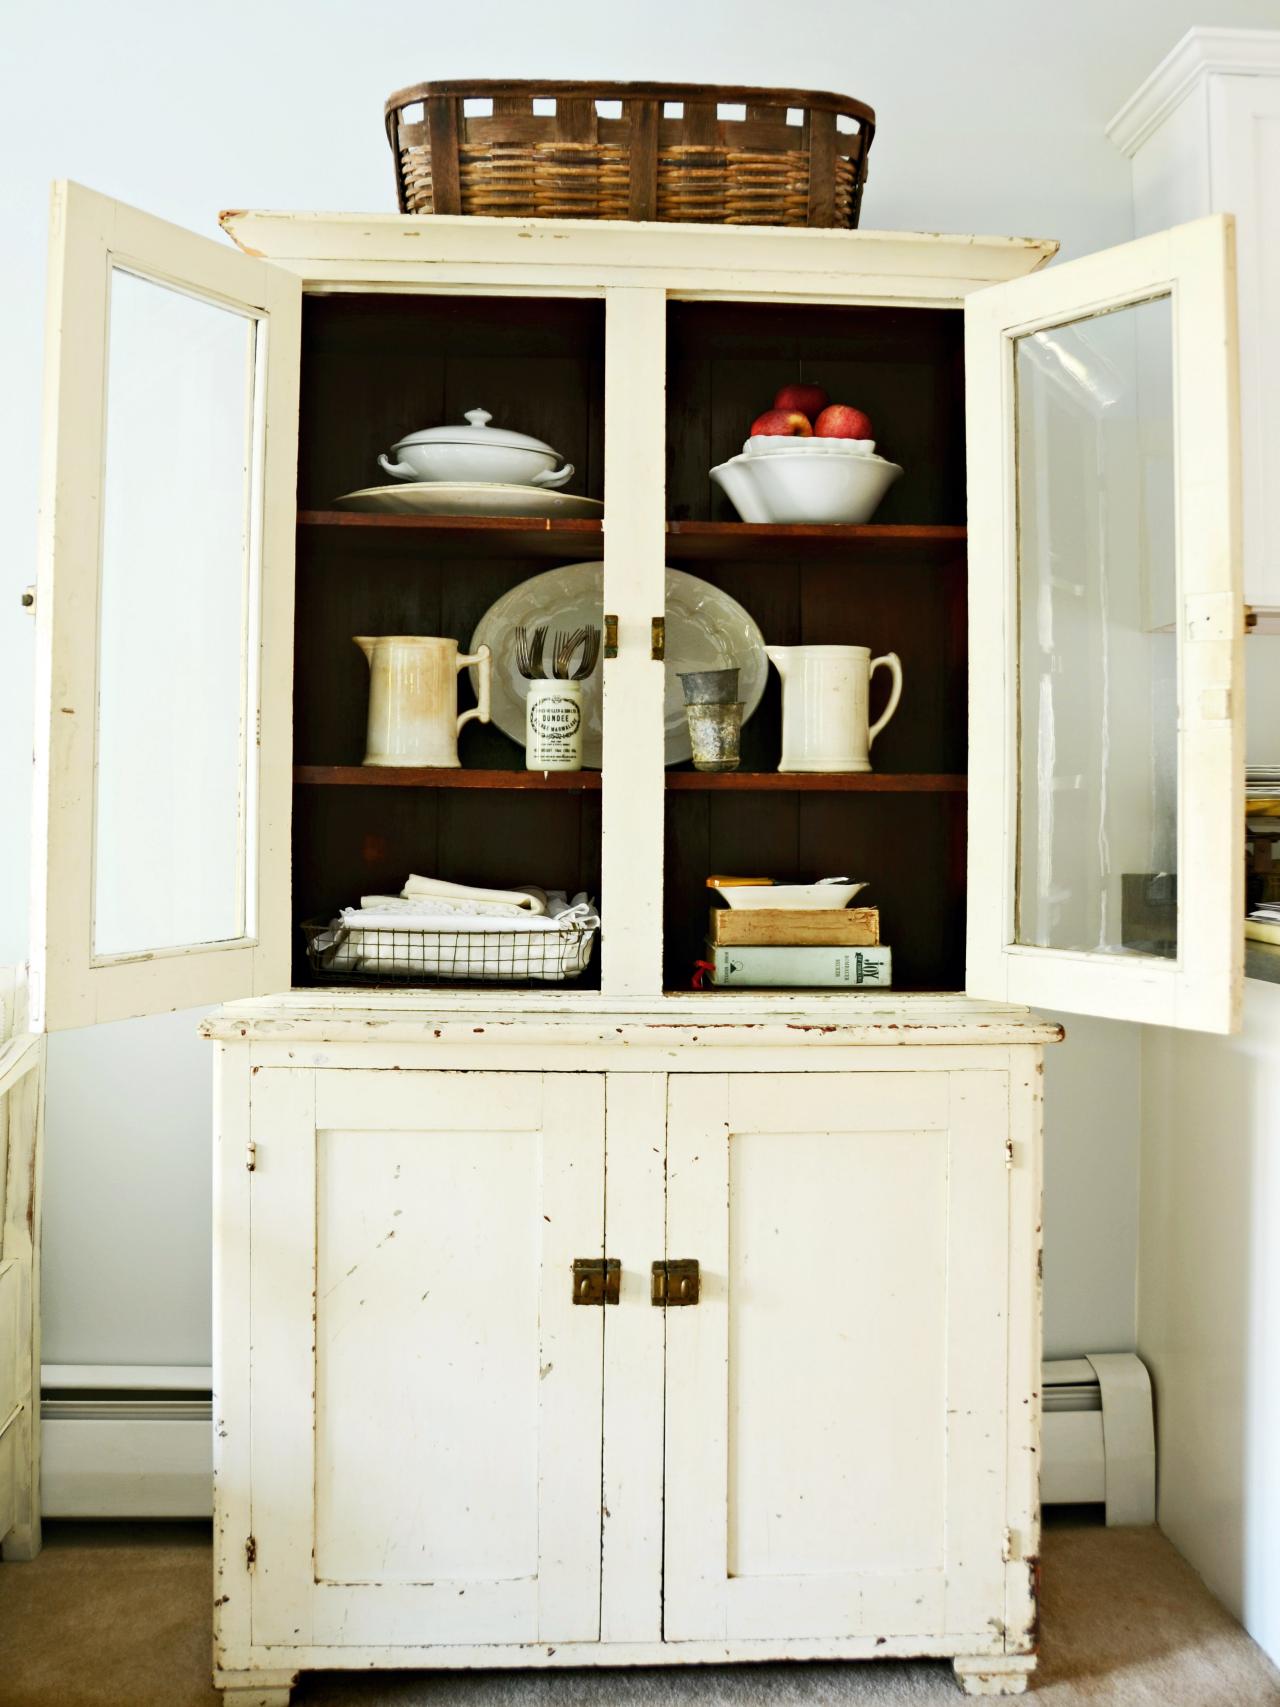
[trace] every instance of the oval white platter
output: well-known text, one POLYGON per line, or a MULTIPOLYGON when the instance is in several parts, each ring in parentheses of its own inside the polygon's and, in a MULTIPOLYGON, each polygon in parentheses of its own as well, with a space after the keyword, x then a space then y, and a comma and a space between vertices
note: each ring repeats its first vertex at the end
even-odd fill
MULTIPOLYGON (((665 761, 668 766, 690 758, 691 749, 679 676, 680 672, 738 667, 744 723, 758 707, 766 682, 768 666, 762 633, 749 613, 725 592, 685 572, 666 568, 665 761)), ((603 565, 597 561, 560 566, 516 585, 483 615, 471 638, 470 652, 488 644, 492 652, 492 721, 511 738, 524 746, 526 682, 516 665, 515 628, 544 625, 549 629, 547 653, 553 632, 588 625, 601 626, 603 617, 603 565)), ((582 683, 584 724, 583 761, 586 768, 599 769, 602 761, 602 664, 582 683)), ((471 682, 478 688, 474 665, 471 682)))
POLYGON ((335 507, 359 512, 391 515, 458 516, 500 516, 536 519, 599 519, 604 514, 602 501, 532 486, 497 483, 402 482, 350 492, 334 500, 335 507))

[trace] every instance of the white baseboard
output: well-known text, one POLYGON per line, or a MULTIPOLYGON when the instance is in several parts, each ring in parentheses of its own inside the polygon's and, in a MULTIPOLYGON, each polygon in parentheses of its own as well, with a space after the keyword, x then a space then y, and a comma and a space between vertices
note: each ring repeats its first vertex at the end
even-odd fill
POLYGON ((47 1518, 205 1518, 212 1510, 212 1428, 208 1370, 46 1365, 43 1371, 41 1509, 47 1518))

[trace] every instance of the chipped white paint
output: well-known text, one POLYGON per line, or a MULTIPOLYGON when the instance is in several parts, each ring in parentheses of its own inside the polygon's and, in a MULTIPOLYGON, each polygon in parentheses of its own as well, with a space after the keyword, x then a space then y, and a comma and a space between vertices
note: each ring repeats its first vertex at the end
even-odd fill
MULTIPOLYGON (((1013 323, 1070 310, 1078 291, 1135 289, 1132 254, 1026 281, 1056 246, 1025 239, 359 216, 240 214, 224 218, 240 256, 70 187, 56 205, 42 673, 46 710, 38 796, 49 796, 33 933, 48 959, 49 1024, 228 1000, 203 1026, 218 1054, 215 1322, 215 1682, 238 1707, 281 1707, 300 1668, 628 1665, 824 1657, 947 1655, 971 1692, 1020 1691, 1032 1663, 1038 1414, 1039 1057, 1061 1031, 1016 1006, 958 996, 731 994, 664 997, 661 989, 662 669, 649 658, 649 620, 662 610, 665 301, 671 297, 958 307, 991 285, 975 317, 972 467, 978 467, 970 594, 1001 651, 973 653, 1004 679, 1006 402, 990 357, 1013 323), (589 295, 604 298, 606 329, 606 606, 619 616, 623 652, 606 666, 603 889, 630 899, 605 937, 601 992, 288 992, 292 544, 301 290, 589 295), (255 944, 92 967, 87 883, 97 544, 85 497, 100 485, 104 267, 121 251, 150 272, 270 315, 272 351, 265 481, 260 937, 255 944), (649 1302, 649 1265, 665 1252, 703 1262, 704 1303, 663 1312, 649 1302), (623 1263, 619 1305, 573 1306, 570 1262, 605 1252, 623 1263), (893 1437, 903 1451, 873 1487, 864 1466, 893 1437), (816 1432, 807 1460, 794 1443, 802 1420, 816 1432), (859 1347, 856 1372, 831 1335, 859 1347)), ((1000 806, 1010 700, 973 697, 975 983, 1021 1001, 1027 990, 991 980, 992 879, 1009 851, 1000 806)), ((1177 276, 1196 325, 1222 330, 1223 264, 1201 245, 1177 276)), ((1195 540, 1221 515, 1221 458, 1183 510, 1195 540)), ((1218 368, 1208 353, 1191 376, 1221 418, 1218 368)), ((1231 663, 1231 640, 1208 639, 1205 656, 1231 663)))
POLYGON ((814 1073, 815 1049, 739 1050, 678 1026, 676 1071, 596 1070, 601 1045, 543 1023, 542 1068, 498 1069, 503 1047, 473 1026, 466 1071, 421 1066, 430 1050, 368 1044, 331 1042, 324 1065, 265 1066, 250 1039, 222 1043, 220 1346, 233 1371, 218 1383, 220 1668, 247 1677, 261 1667, 343 1665, 556 1665, 926 1653, 1004 1658, 1028 1649, 1030 1618, 1007 1630, 1008 1532, 1031 1536, 1025 1481, 1013 1488, 1007 1467, 1039 1418, 1030 1347, 1009 1340, 1037 1311, 1038 1045, 848 1047, 814 1073), (702 1262, 703 1302, 662 1312, 649 1302, 649 1266, 665 1254, 702 1262), (572 1258, 605 1253, 623 1265, 620 1303, 594 1309, 570 1303, 572 1258), (228 1097, 250 1100, 255 1169, 245 1168, 244 1115, 228 1097))

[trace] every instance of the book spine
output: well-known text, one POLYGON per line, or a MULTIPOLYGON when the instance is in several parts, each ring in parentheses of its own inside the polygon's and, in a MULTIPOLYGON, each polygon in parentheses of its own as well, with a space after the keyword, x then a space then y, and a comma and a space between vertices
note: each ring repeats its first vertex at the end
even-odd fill
POLYGON ((806 947, 731 947, 708 945, 713 968, 713 982, 719 986, 810 987, 888 987, 891 983, 891 951, 885 947, 849 948, 806 947))

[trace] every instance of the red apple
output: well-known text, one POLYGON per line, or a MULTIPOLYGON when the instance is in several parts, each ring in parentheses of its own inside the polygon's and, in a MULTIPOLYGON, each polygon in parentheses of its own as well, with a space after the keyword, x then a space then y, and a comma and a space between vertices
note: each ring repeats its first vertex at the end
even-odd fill
POLYGON ((821 412, 814 425, 815 436, 823 437, 858 439, 870 439, 874 437, 871 421, 864 412, 845 404, 832 404, 821 412))
POLYGON ((799 411, 812 422, 829 404, 829 396, 825 389, 817 384, 799 382, 783 386, 774 398, 774 408, 778 410, 799 411))
POLYGON ((773 409, 762 414, 752 423, 749 436, 766 435, 787 436, 812 436, 813 428, 806 415, 796 410, 773 409))

